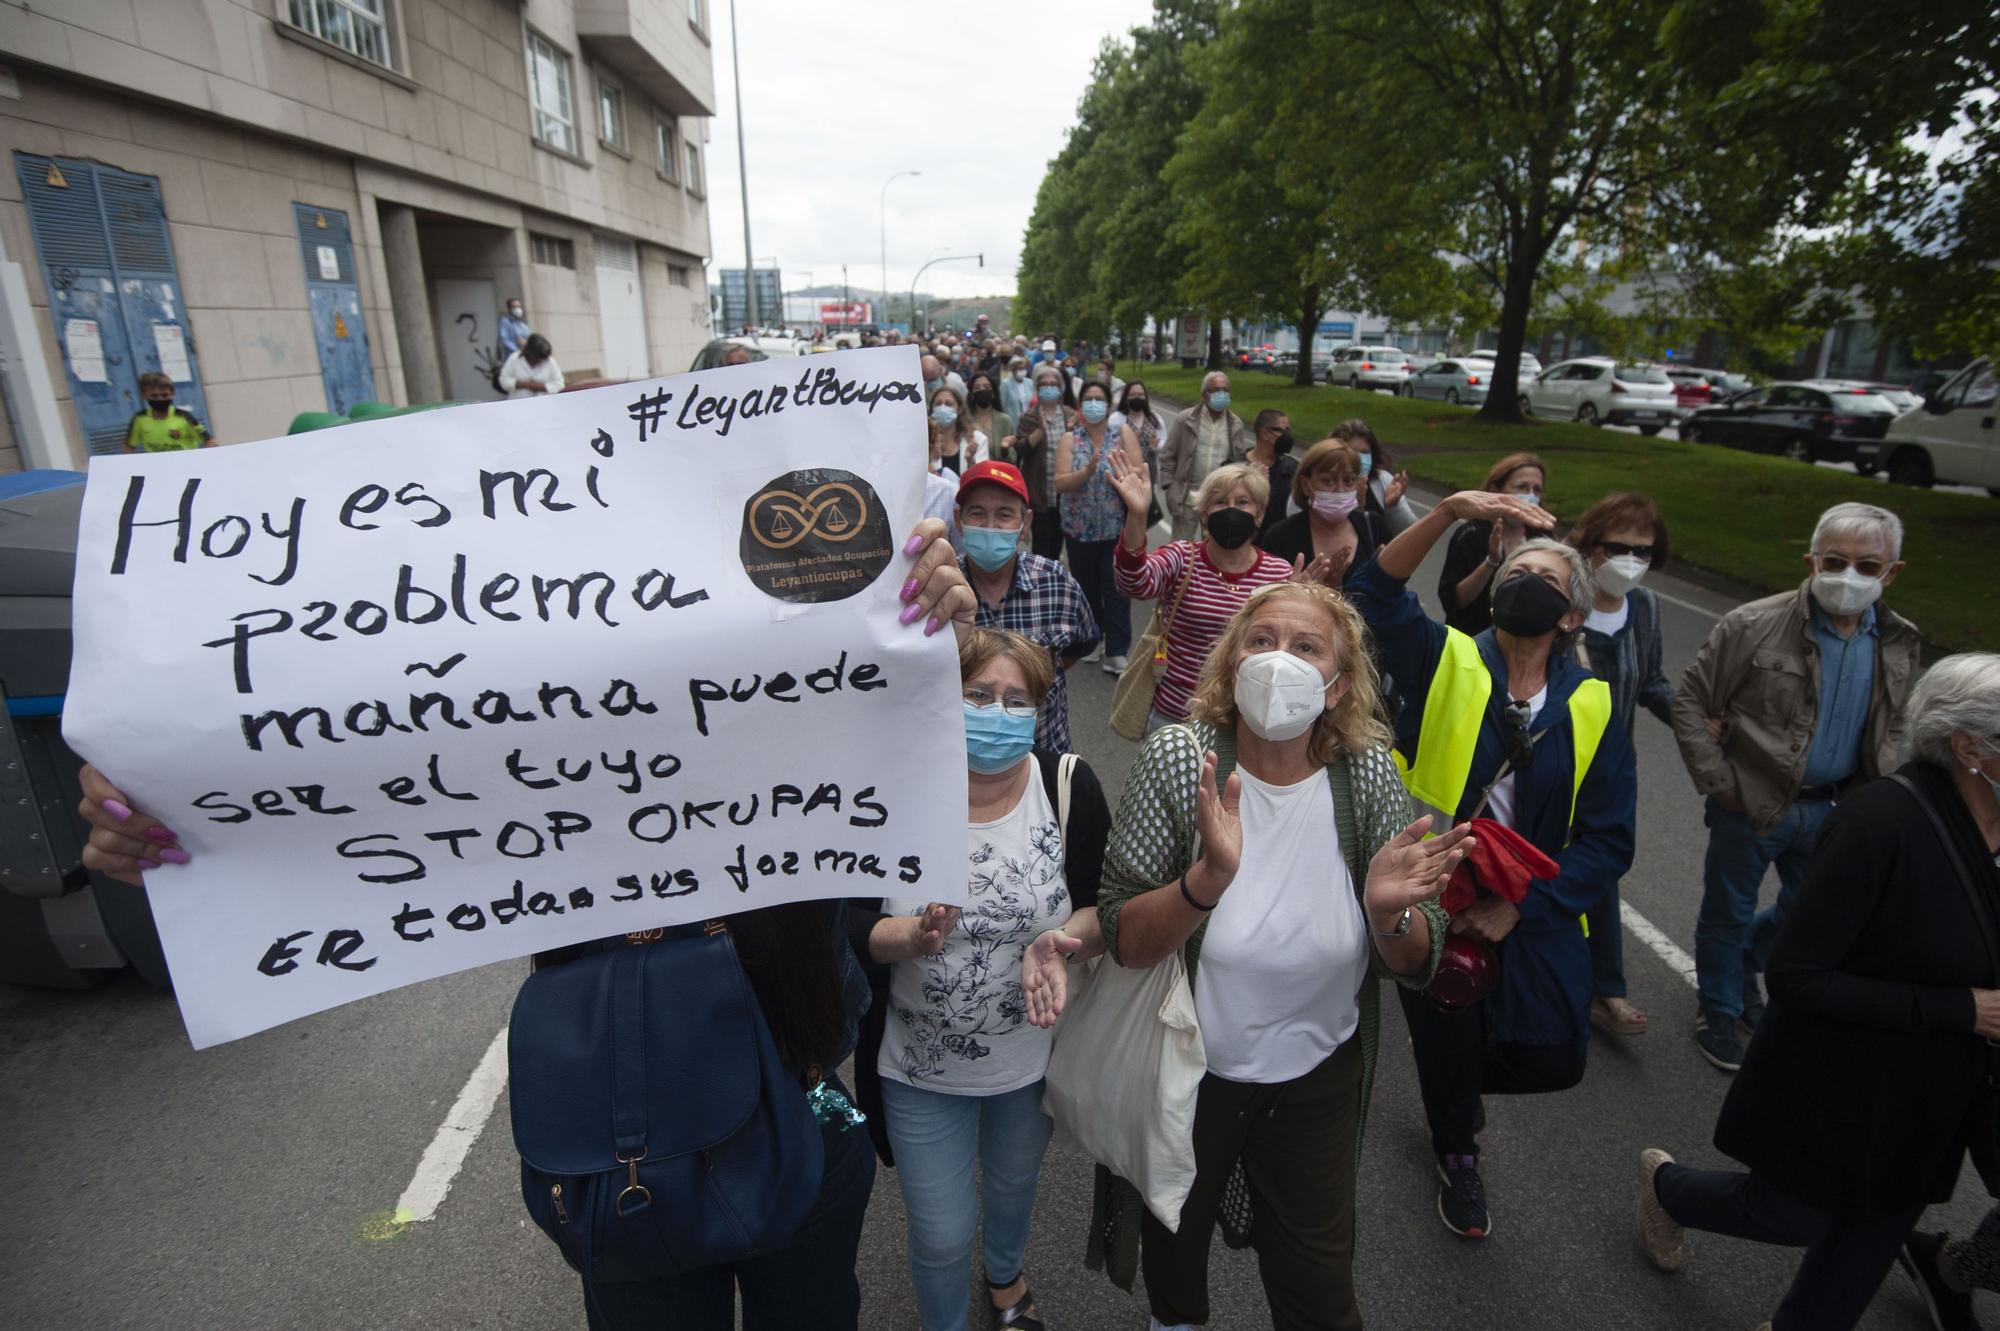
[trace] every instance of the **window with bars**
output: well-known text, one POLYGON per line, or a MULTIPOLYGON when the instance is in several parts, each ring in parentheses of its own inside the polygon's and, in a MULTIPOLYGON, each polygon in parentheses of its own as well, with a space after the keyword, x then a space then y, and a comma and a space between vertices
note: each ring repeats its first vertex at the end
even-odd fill
POLYGON ((294 27, 372 63, 388 68, 394 68, 383 0, 287 0, 289 19, 294 27))
POLYGON ((624 98, 621 88, 600 76, 597 83, 598 137, 602 143, 621 151, 626 149, 624 98))
POLYGON ((576 266, 574 242, 567 238, 530 232, 532 260, 536 264, 561 267, 574 270, 576 266))
POLYGON ((703 196, 705 192, 700 145, 690 139, 686 144, 686 178, 685 182, 688 192, 697 196, 703 196))
POLYGON ((656 169, 661 176, 671 181, 678 179, 676 133, 672 124, 665 120, 656 119, 654 125, 655 133, 656 169))
POLYGON ((527 35, 529 78, 533 111, 533 133, 537 140, 564 152, 575 154, 578 150, 572 93, 572 64, 569 56, 539 34, 530 30, 527 35))

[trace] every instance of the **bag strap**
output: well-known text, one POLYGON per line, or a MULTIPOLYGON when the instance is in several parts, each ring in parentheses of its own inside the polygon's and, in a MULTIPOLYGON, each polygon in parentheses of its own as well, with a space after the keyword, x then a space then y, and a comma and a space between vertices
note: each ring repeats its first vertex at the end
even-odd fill
POLYGON ((1072 752, 1061 755, 1057 769, 1057 805, 1059 821, 1059 834, 1062 842, 1065 877, 1067 878, 1069 841, 1068 831, 1073 775, 1079 759, 1078 755, 1072 752))
POLYGON ((1890 779, 1904 788, 1924 812, 1935 834, 1945 850, 1954 872, 1971 905, 1979 924, 1993 974, 2000 975, 2000 944, 1996 944, 1996 929, 1989 904, 1981 894, 1956 841, 1936 806, 1918 784, 1900 772, 1890 774, 1890 779))
POLYGON ((635 945, 617 949, 612 962, 611 1028, 612 1044, 611 1070, 613 1087, 612 1108, 615 1155, 621 1160, 636 1160, 646 1153, 644 979, 643 950, 635 945))
POLYGON ((1177 581, 1174 598, 1166 607, 1162 613, 1160 623, 1160 636, 1163 644, 1174 617, 1191 581, 1195 561, 1199 553, 1199 545, 1189 541, 1189 553, 1180 577, 1177 581))

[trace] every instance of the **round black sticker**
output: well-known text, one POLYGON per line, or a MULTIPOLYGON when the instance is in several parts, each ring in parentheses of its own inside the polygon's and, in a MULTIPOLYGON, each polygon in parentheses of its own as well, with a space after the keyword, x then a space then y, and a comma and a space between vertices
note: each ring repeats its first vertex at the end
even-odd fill
POLYGON ((886 512, 877 494, 865 479, 844 470, 821 468, 792 471, 770 481, 746 502, 739 555, 752 582, 768 595, 791 602, 814 603, 845 599, 865 589, 889 563, 893 550, 886 512))

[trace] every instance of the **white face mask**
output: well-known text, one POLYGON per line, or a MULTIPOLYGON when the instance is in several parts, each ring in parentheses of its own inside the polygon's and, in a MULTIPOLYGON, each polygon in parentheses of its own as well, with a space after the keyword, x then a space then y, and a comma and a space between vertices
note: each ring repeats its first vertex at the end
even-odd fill
POLYGON ((1812 579, 1811 590, 1822 609, 1831 615, 1844 617, 1860 614, 1878 599, 1883 589, 1880 578, 1867 578, 1851 567, 1839 573, 1819 573, 1812 579))
POLYGON ((1609 556, 1595 571, 1595 579, 1597 587, 1612 596, 1622 597, 1639 584, 1649 569, 1649 562, 1635 555, 1609 556))
POLYGON ((1287 741, 1306 733, 1326 708, 1326 692, 1332 681, 1324 679, 1313 665, 1287 652, 1275 650, 1252 656, 1238 667, 1234 691, 1235 700, 1242 723, 1261 738, 1271 741, 1287 741))

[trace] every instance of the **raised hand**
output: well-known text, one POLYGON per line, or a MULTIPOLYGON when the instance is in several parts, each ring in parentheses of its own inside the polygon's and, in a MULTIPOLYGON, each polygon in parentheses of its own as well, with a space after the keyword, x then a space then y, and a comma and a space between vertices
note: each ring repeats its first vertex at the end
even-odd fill
POLYGON ((1471 838, 1469 822, 1439 836, 1424 839, 1433 819, 1428 814, 1415 820, 1381 847, 1370 861, 1364 891, 1365 906, 1373 928, 1392 928, 1404 909, 1441 895, 1452 873, 1477 841, 1471 838))
POLYGON ((1554 515, 1538 505, 1527 503, 1518 496, 1481 491, 1460 491, 1443 502, 1452 517, 1459 519, 1488 520, 1496 524, 1513 523, 1540 534, 1554 527, 1556 520, 1554 515))
POLYGON ((1403 498, 1408 486, 1409 474, 1406 470, 1393 476, 1384 488, 1383 503, 1384 508, 1392 508, 1403 498))
POLYGON ((1021 984, 1027 1007, 1027 1018, 1030 1024, 1043 1029, 1053 1026, 1062 1013, 1067 999, 1069 957, 1083 950, 1085 942, 1056 928, 1042 932, 1024 951, 1021 966, 1021 984))
POLYGON ((1331 558, 1324 554, 1317 554, 1309 565, 1302 554, 1294 558, 1290 581, 1301 584, 1324 583, 1331 585, 1334 580, 1332 576, 1333 571, 1331 558))
POLYGON ((1240 864, 1242 837, 1240 814, 1241 783, 1238 774, 1232 773, 1226 784, 1219 789, 1216 782, 1217 758, 1211 750, 1205 755, 1198 780, 1196 799, 1196 827, 1203 853, 1196 867, 1202 870, 1203 886, 1208 892, 1217 894, 1231 883, 1240 864))
POLYGON ((1111 450, 1109 459, 1110 483, 1129 511, 1143 513, 1147 511, 1152 492, 1152 486, 1148 469, 1144 464, 1132 461, 1123 449, 1111 450))

